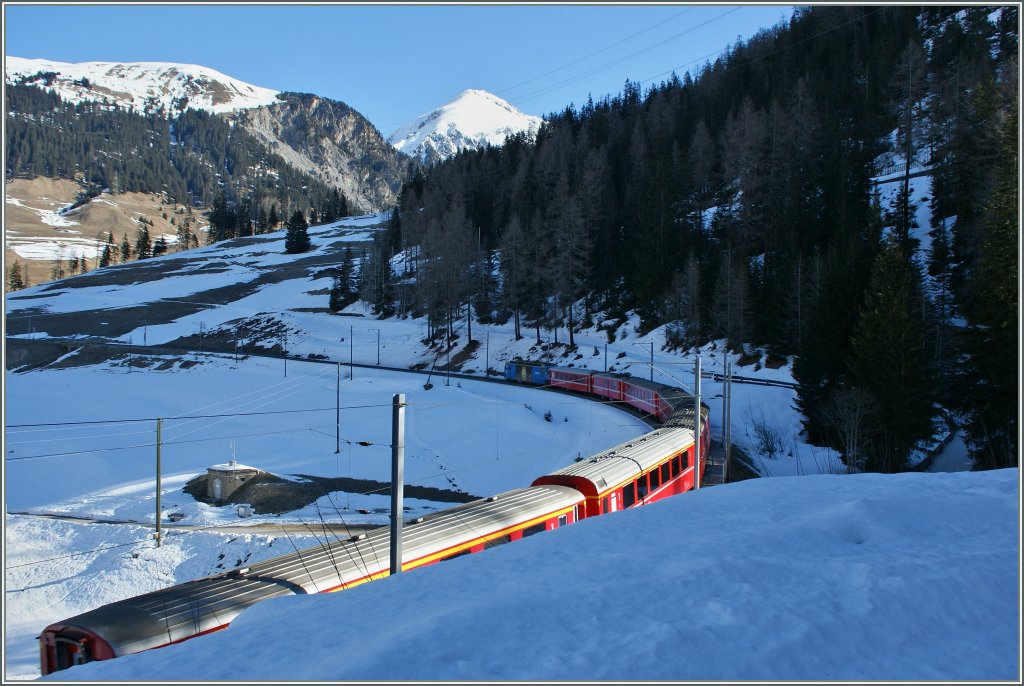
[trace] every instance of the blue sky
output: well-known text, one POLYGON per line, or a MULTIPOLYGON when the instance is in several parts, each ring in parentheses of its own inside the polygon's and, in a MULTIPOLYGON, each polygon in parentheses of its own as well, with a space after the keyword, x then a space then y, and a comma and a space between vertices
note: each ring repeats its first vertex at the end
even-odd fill
POLYGON ((308 92, 344 101, 367 117, 384 134, 450 100, 469 87, 494 92, 529 114, 543 115, 586 100, 620 92, 626 78, 646 86, 703 64, 726 47, 792 16, 791 5, 472 5, 174 5, 24 5, 7 3, 4 8, 5 55, 69 62, 102 61, 150 61, 200 64, 252 84, 275 89, 308 92))

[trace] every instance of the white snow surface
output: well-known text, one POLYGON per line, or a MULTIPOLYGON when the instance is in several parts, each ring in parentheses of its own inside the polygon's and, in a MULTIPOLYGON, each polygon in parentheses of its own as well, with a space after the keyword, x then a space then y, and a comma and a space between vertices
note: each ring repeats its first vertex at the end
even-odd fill
POLYGON ((73 668, 45 679, 107 682, 119 680, 440 681, 675 680, 888 681, 1019 680, 1019 474, 1015 469, 981 473, 832 476, 756 480, 698 491, 645 507, 592 519, 516 543, 333 594, 272 599, 248 609, 224 631, 164 648, 73 668))
MULTIPOLYGON (((849 476, 834 452, 804 443, 793 389, 734 383, 731 436, 761 475, 779 477, 710 488, 332 595, 272 601, 247 611, 225 631, 161 650, 59 672, 54 680, 621 679, 806 679, 1011 679, 1019 647, 1019 475, 1017 470, 973 474, 957 439, 932 467, 957 473, 849 476), (774 457, 761 452, 754 426, 774 427, 785 443, 774 457)), ((37 635, 45 625, 123 598, 317 544, 320 517, 349 526, 386 524, 388 494, 334 492, 296 512, 239 519, 234 508, 201 504, 182 491, 188 479, 232 458, 289 479, 337 476, 388 481, 391 397, 406 393, 406 482, 487 496, 527 485, 535 478, 649 430, 636 418, 604 404, 536 389, 433 376, 427 391, 423 375, 347 366, 347 362, 403 368, 445 362, 423 346, 424 320, 374 318, 360 301, 337 316, 324 311, 330 279, 307 274, 262 287, 244 298, 166 323, 140 322, 121 341, 158 344, 260 313, 288 327, 288 352, 295 357, 323 356, 339 364, 195 352, 165 358, 135 347, 148 365, 129 367, 124 358, 79 367, 5 371, 5 679, 38 677, 37 635), (183 515, 155 549, 155 418, 162 421, 162 513, 183 515), (284 536, 284 522, 310 528, 284 536), (49 422, 100 422, 31 427, 49 422)), ((43 318, 29 319, 33 308, 64 312, 133 306, 246 282, 286 261, 283 231, 224 246, 213 246, 148 260, 147 272, 163 261, 177 260, 161 279, 116 286, 76 287, 73 279, 6 294, 7 336, 40 337, 43 318)), ((551 330, 516 341, 510 325, 473 325, 478 347, 462 368, 478 376, 514 357, 542 358, 577 367, 623 372, 689 388, 696 351, 665 351, 663 328, 639 336, 635 316, 617 328, 610 344, 601 321, 576 335, 577 353, 562 356, 551 330)), ((358 242, 380 228, 387 215, 368 215, 310 228, 314 253, 337 241, 358 242)), ((702 384, 716 441, 722 433, 722 383, 706 378, 702 384)), ((735 366, 736 375, 792 382, 792 359, 783 367, 735 366)), ((727 357, 719 341, 700 349, 704 372, 720 372, 727 357)), ((451 506, 447 503, 406 498, 410 517, 451 506)))
POLYGON ((488 145, 501 145, 508 136, 521 131, 526 131, 532 140, 543 121, 541 117, 525 114, 498 96, 480 89, 467 89, 450 102, 418 118, 394 131, 387 139, 398 151, 429 160, 431 154, 441 159, 446 159, 463 150, 474 149, 488 145))
POLYGON ((22 77, 30 77, 40 72, 55 72, 59 77, 48 87, 40 80, 31 82, 54 92, 63 99, 74 103, 101 100, 105 97, 142 112, 148 106, 163 106, 166 110, 179 109, 173 103, 187 96, 189 107, 219 113, 268 105, 275 102, 279 91, 246 83, 210 68, 198 65, 157 62, 93 62, 71 63, 6 56, 6 80, 9 84, 22 77), (82 78, 89 80, 89 87, 81 85, 82 78))

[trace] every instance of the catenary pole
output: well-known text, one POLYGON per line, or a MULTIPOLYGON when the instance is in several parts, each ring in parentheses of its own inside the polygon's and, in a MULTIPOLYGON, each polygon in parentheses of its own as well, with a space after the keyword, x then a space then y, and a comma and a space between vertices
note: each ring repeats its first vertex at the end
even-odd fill
POLYGON ((394 394, 393 399, 392 447, 391 525, 390 570, 391 575, 400 574, 402 566, 402 533, 404 477, 404 418, 405 394, 394 394))
POLYGON ((155 492, 156 526, 155 538, 157 547, 161 547, 161 442, 161 437, 162 419, 157 417, 156 424, 156 488, 155 492))
POLYGON ((337 367, 336 394, 336 449, 335 454, 340 453, 340 391, 341 369, 341 363, 337 362, 337 367))
POLYGON ((695 429, 694 486, 695 490, 700 488, 701 474, 701 375, 701 362, 699 354, 696 359, 695 370, 695 429))

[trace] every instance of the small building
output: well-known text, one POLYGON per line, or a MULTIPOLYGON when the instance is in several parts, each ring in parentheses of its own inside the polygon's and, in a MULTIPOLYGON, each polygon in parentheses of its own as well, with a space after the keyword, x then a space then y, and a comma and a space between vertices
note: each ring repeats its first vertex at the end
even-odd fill
POLYGON ((260 469, 240 464, 232 459, 228 463, 214 465, 208 468, 207 481, 207 496, 215 501, 225 502, 239 488, 254 477, 261 473, 260 469))

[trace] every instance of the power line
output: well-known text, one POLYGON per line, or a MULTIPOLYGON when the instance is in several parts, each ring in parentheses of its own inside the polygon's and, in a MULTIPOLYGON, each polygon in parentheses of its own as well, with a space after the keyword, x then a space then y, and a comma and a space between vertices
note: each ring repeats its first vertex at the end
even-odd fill
POLYGON ((639 50, 571 78, 545 87, 517 99, 520 102, 531 100, 555 91, 562 87, 576 82, 616 66, 627 60, 650 51, 665 44, 705 26, 710 23, 718 20, 744 8, 736 7, 677 34, 639 50))
MULTIPOLYGON (((286 410, 200 415, 183 415, 172 417, 164 417, 164 421, 183 419, 184 420, 212 418, 222 418, 271 415, 278 414, 291 414, 312 412, 335 411, 337 406, 320 408, 309 408, 293 410, 286 410)), ((27 424, 8 425, 7 428, 26 428, 71 426, 147 422, 157 421, 158 417, 70 422, 62 422, 27 424)), ((341 409, 366 409, 388 407, 391 405, 374 404, 370 405, 341 406, 341 409)))
POLYGON ((575 60, 509 87, 499 90, 499 93, 504 93, 530 83, 579 63, 650 31, 666 24, 682 15, 695 9, 694 7, 689 7, 681 11, 644 29, 575 60))

